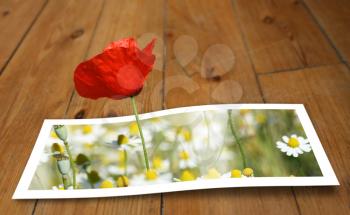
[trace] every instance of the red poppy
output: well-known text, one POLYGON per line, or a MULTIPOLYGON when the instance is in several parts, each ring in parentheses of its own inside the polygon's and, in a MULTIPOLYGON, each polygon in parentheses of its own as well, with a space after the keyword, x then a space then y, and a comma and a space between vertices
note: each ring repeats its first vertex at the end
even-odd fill
POLYGON ((114 99, 120 99, 137 95, 142 89, 146 78, 152 68, 155 61, 155 57, 152 53, 155 41, 154 39, 142 50, 139 49, 134 38, 127 38, 109 44, 103 51, 103 52, 84 62, 80 63, 75 70, 74 77, 75 87, 80 96, 95 99, 102 97, 108 97, 114 99))

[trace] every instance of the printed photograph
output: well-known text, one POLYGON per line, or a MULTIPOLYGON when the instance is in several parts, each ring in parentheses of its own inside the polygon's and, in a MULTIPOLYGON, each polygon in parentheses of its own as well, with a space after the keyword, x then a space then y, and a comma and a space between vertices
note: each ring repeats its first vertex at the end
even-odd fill
POLYGON ((141 120, 117 123, 66 125, 59 124, 52 126, 51 131, 45 135, 46 139, 44 150, 40 156, 40 161, 30 182, 29 190, 62 190, 85 189, 103 189, 183 182, 201 180, 213 180, 225 178, 241 178, 246 181, 253 177, 296 177, 323 176, 317 162, 312 148, 301 123, 294 109, 221 109, 218 110, 197 111, 173 114, 141 120))

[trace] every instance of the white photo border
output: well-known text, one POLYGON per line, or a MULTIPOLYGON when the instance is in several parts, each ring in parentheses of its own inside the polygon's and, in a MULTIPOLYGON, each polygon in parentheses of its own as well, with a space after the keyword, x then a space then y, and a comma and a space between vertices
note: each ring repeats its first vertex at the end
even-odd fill
POLYGON ((244 187, 305 186, 337 186, 339 183, 309 117, 303 104, 221 104, 219 105, 208 105, 185 107, 164 110, 142 114, 139 116, 141 120, 156 117, 189 112, 200 111, 236 109, 256 109, 261 110, 266 109, 291 110, 295 110, 309 141, 323 176, 297 177, 263 177, 241 178, 230 178, 210 180, 203 180, 183 182, 174 182, 163 184, 136 186, 118 188, 100 189, 62 190, 29 190, 30 184, 40 160, 40 156, 44 149, 47 136, 53 125, 61 124, 66 125, 96 124, 128 122, 136 120, 133 115, 120 117, 87 119, 49 119, 45 120, 23 173, 13 196, 12 199, 52 199, 75 198, 112 197, 171 192, 192 190, 221 188, 244 187))

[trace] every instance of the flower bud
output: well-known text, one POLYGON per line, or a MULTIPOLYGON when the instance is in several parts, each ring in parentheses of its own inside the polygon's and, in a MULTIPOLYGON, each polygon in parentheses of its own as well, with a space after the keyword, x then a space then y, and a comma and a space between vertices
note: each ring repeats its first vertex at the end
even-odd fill
POLYGON ((52 153, 57 154, 57 153, 59 154, 63 154, 64 152, 64 147, 58 143, 54 143, 51 145, 51 149, 52 153))
POLYGON ((77 155, 75 163, 78 165, 85 166, 91 165, 89 164, 91 163, 88 157, 84 154, 81 153, 77 155))
POLYGON ((67 137, 67 130, 65 126, 63 125, 54 125, 53 128, 54 126, 54 130, 58 138, 62 140, 62 141, 66 141, 67 137))
POLYGON ((118 145, 122 145, 128 143, 129 141, 128 137, 122 134, 120 135, 118 135, 118 145))
POLYGON ((242 172, 241 171, 237 169, 233 169, 232 171, 231 169, 231 178, 241 178, 242 174, 242 172))
POLYGON ((120 176, 118 177, 116 183, 117 181, 117 187, 127 187, 129 184, 128 177, 123 175, 124 176, 120 176))
POLYGON ((100 181, 101 179, 97 171, 93 170, 89 173, 88 174, 88 179, 90 183, 94 184, 100 181))
POLYGON ((253 169, 248 167, 249 168, 245 168, 243 171, 243 175, 247 177, 249 177, 254 176, 254 172, 253 169))
POLYGON ((70 168, 70 164, 69 157, 63 154, 57 154, 53 156, 57 159, 57 164, 59 172, 63 175, 67 175, 69 172, 70 168))
POLYGON ((101 183, 100 188, 113 188, 113 183, 109 180, 105 180, 101 183))

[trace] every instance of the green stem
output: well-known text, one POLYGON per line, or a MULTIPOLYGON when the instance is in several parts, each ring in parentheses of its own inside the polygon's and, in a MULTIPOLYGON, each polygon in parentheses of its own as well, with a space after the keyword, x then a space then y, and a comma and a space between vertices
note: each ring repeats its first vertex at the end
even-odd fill
POLYGON ((68 142, 65 141, 64 144, 69 157, 70 163, 72 169, 73 177, 73 188, 76 189, 76 170, 74 162, 72 156, 71 151, 70 151, 68 142))
POLYGON ((136 120, 139 131, 139 132, 141 139, 143 149, 144 157, 146 168, 148 170, 150 169, 149 164, 148 156, 145 144, 144 136, 143 135, 142 128, 140 123, 138 114, 135 100, 134 96, 131 96, 131 101, 133 108, 134 113, 136 120))
POLYGON ((231 110, 228 110, 229 124, 231 132, 234 137, 235 140, 239 147, 239 149, 241 156, 244 169, 245 168, 247 167, 246 163, 246 159, 244 151, 239 138, 236 132, 235 131, 234 126, 232 121, 231 110))
POLYGON ((127 167, 128 157, 126 149, 123 150, 124 154, 124 175, 127 176, 127 167))
POLYGON ((65 190, 67 190, 69 186, 68 180, 68 176, 66 175, 62 175, 62 180, 64 187, 65 190))

